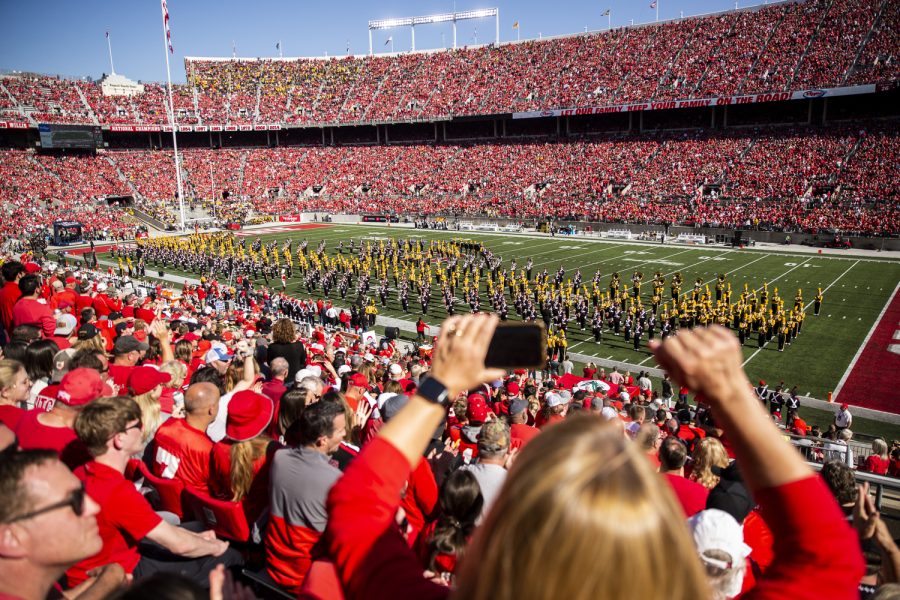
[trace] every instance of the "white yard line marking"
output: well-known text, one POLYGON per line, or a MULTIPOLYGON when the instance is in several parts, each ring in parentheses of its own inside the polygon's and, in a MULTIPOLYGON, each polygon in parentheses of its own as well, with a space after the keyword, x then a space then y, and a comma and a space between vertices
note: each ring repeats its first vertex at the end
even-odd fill
POLYGON ((900 283, 898 283, 893 292, 889 297, 856 353, 838 383, 833 393, 832 400, 836 400, 842 389, 849 375, 852 371, 874 332, 875 332, 888 308, 896 295, 900 289, 900 283))

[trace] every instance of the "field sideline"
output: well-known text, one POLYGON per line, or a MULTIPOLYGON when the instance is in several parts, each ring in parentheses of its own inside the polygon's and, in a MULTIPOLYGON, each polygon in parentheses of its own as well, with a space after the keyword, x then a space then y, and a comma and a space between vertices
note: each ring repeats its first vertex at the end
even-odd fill
MULTIPOLYGON (((506 266, 514 258, 521 267, 532 256, 535 275, 545 269, 552 275, 561 264, 570 278, 578 268, 587 283, 598 269, 601 273, 601 286, 604 290, 615 270, 627 285, 634 270, 644 272, 643 301, 648 304, 651 288, 648 283, 658 269, 667 277, 664 300, 669 296, 668 279, 680 270, 687 292, 699 276, 712 285, 718 273, 725 273, 736 298, 744 288, 759 289, 768 280, 770 292, 776 287, 789 308, 799 287, 809 307, 801 335, 781 354, 772 343, 758 350, 754 333, 744 350, 745 366, 752 380, 764 379, 773 386, 783 380, 787 386, 798 385, 800 394, 824 399, 838 383, 900 279, 900 262, 894 260, 771 252, 765 250, 675 246, 593 240, 564 236, 546 237, 476 232, 439 231, 367 225, 334 224, 324 227, 276 231, 246 229, 239 233, 250 242, 258 236, 263 241, 294 239, 294 252, 301 240, 308 240, 311 251, 324 239, 327 253, 334 254, 341 239, 346 247, 352 237, 357 243, 392 238, 430 239, 476 238, 502 257, 506 266), (812 316, 812 300, 818 286, 826 291, 820 317, 812 316)), ((600 344, 595 344, 588 331, 580 332, 576 321, 569 328, 569 349, 576 353, 625 362, 639 367, 653 361, 644 341, 640 351, 608 332, 600 344)), ((420 315, 416 294, 410 293, 410 313, 403 312, 393 290, 386 310, 379 305, 379 314, 415 321, 420 315)), ((434 294, 425 322, 437 325, 446 315, 439 293, 434 294)), ((288 282, 288 293, 303 297, 308 295, 297 276, 288 282)), ((900 411, 900 391, 878 390, 895 396, 900 411)), ((337 291, 333 289, 330 297, 341 304, 337 291)), ((460 311, 468 312, 468 304, 459 304, 460 311)), ((482 308, 489 308, 482 292, 482 308)), ((510 303, 511 318, 517 318, 510 303)))

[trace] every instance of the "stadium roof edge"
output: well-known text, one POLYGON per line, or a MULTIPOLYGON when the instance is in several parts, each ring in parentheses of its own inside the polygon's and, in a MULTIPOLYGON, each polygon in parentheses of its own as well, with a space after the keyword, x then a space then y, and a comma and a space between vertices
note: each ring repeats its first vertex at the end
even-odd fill
MULTIPOLYGON (((764 8, 782 5, 804 3, 808 0, 779 0, 737 8, 685 16, 684 18, 678 18, 656 21, 651 21, 622 26, 612 29, 616 30, 656 26, 686 20, 743 12, 755 12, 764 8)), ((303 60, 342 60, 350 58, 363 58, 370 55, 364 53, 358 54, 323 56, 267 57, 213 57, 185 56, 184 61, 199 61, 222 62, 232 61, 245 62, 268 61, 277 62, 303 60)), ((536 38, 505 41, 499 45, 513 45, 539 41, 539 42, 589 35, 608 33, 610 29, 598 29, 536 38)), ((385 53, 374 53, 378 57, 388 57, 413 54, 428 54, 452 50, 452 48, 431 48, 412 51, 385 53)), ((456 49, 475 49, 493 46, 493 43, 460 46, 456 49)))

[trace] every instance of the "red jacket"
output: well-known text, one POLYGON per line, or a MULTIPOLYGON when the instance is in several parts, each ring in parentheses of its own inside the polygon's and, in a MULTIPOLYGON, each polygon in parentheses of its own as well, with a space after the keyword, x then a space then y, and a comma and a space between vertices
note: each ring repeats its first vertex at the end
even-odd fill
MULTIPOLYGON (((398 450, 381 437, 368 444, 332 488, 328 496, 329 521, 325 536, 329 554, 333 558, 347 598, 428 600, 449 598, 451 589, 423 579, 421 565, 413 551, 408 547, 394 522, 394 517, 401 500, 400 491, 410 474, 410 466, 398 450)), ((774 562, 744 599, 858 599, 857 586, 865 567, 856 534, 846 521, 833 496, 818 476, 811 476, 779 487, 760 490, 755 493, 764 518, 773 531, 775 556, 774 562)))
POLYGON ((11 282, 5 282, 0 291, 0 321, 7 333, 10 333, 12 328, 12 313, 13 307, 21 296, 21 291, 17 283, 11 282))

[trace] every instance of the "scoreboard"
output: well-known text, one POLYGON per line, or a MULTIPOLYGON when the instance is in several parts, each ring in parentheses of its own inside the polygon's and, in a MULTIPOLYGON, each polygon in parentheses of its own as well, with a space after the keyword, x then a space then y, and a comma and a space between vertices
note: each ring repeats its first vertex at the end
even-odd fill
POLYGON ((41 145, 42 149, 99 149, 103 147, 101 126, 83 125, 53 124, 38 124, 41 145))

